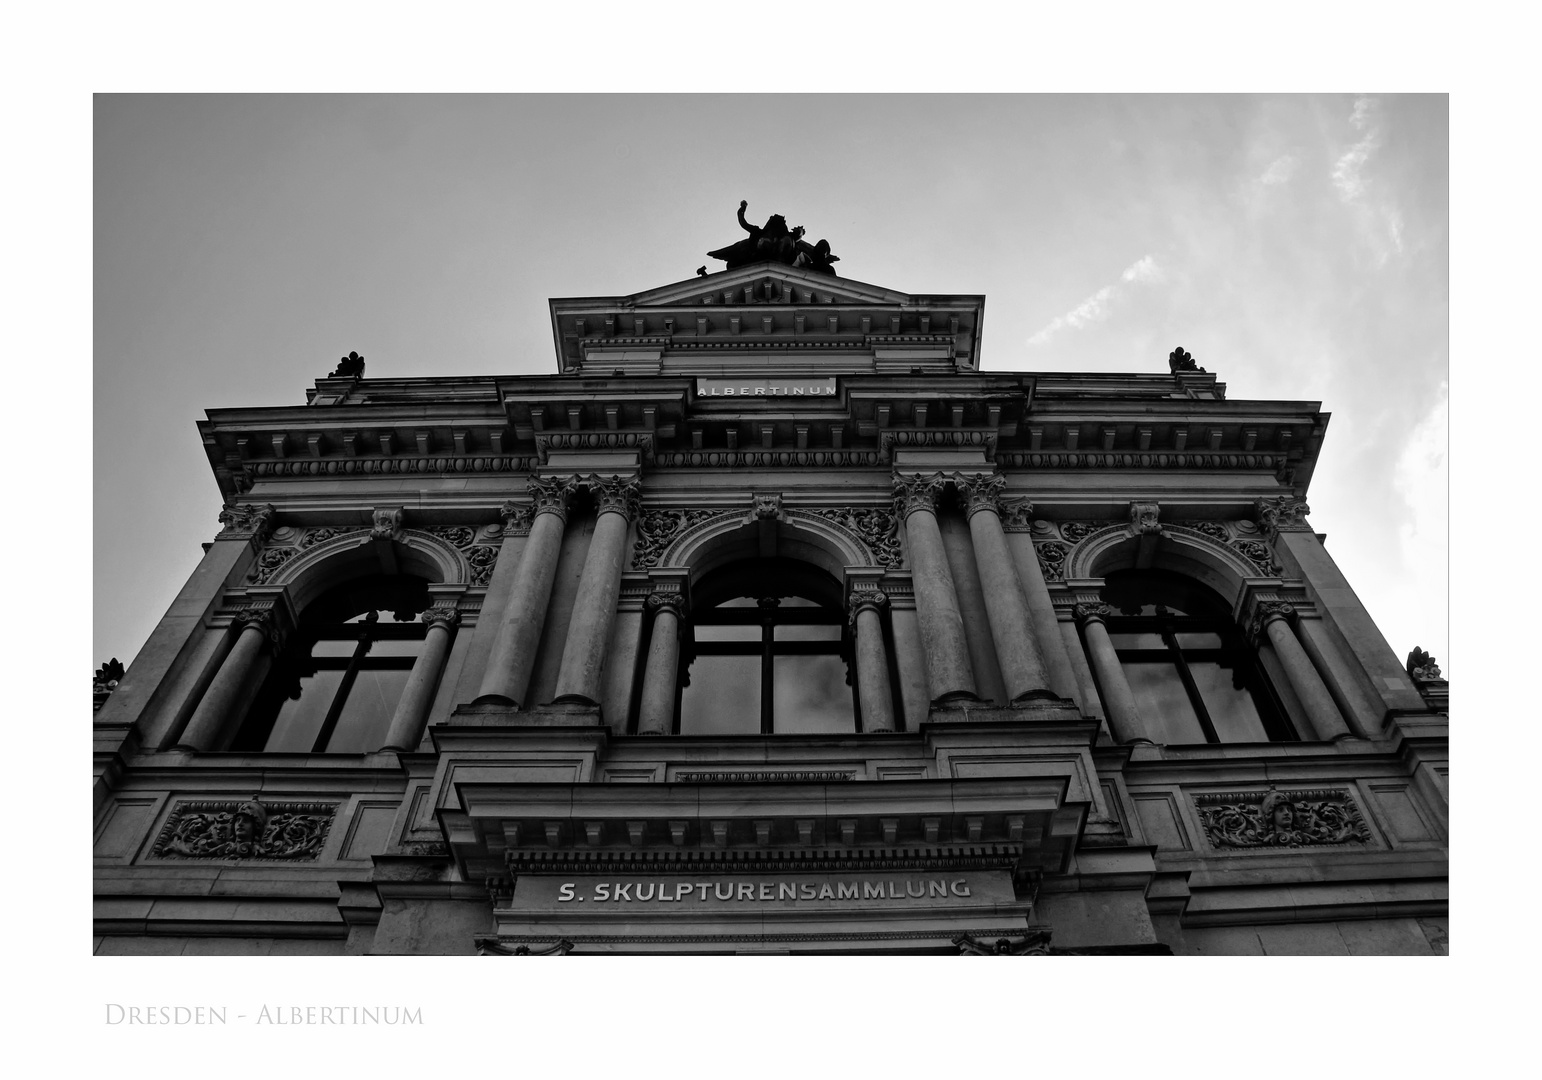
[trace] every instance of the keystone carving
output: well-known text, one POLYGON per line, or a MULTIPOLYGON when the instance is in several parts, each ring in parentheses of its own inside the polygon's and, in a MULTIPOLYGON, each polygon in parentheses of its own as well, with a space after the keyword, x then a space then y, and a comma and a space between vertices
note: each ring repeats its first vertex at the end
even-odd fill
POLYGON ((1031 931, 1020 939, 999 938, 992 942, 981 942, 966 933, 954 939, 952 943, 958 947, 961 955, 1049 955, 1051 931, 1031 931))
POLYGON ((403 508, 378 508, 373 511, 370 540, 378 540, 402 541, 404 534, 403 524, 405 515, 403 508))
POLYGON ((753 515, 756 520, 777 519, 782 518, 782 495, 778 493, 766 493, 753 495, 753 515))
POLYGON ((1133 534, 1138 535, 1155 535, 1161 532, 1162 526, 1159 520, 1159 504, 1152 502, 1131 502, 1130 507, 1130 518, 1133 534))
POLYGON ((218 519, 223 526, 218 538, 230 539, 249 538, 261 543, 272 529, 276 510, 271 504, 237 504, 227 502, 218 515, 218 519))
POLYGON ((1207 839, 1214 848, 1288 848, 1364 843, 1372 838, 1358 808, 1347 793, 1333 790, 1277 791, 1272 788, 1265 792, 1196 795, 1195 802, 1207 839))
POLYGON ((163 828, 153 848, 152 856, 164 858, 315 860, 319 855, 336 812, 335 804, 261 803, 255 796, 248 801, 192 802, 179 804, 163 828))
POLYGON ((1266 538, 1272 541, 1279 532, 1311 532, 1311 528, 1305 519, 1311 510, 1305 500, 1291 496, 1279 496, 1273 499, 1260 498, 1255 501, 1255 515, 1266 538))

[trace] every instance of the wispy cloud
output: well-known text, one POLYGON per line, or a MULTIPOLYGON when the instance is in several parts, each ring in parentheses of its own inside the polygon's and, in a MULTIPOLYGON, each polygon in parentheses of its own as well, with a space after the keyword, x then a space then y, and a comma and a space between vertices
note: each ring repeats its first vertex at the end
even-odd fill
POLYGON ((1385 141, 1385 127, 1380 102, 1371 96, 1356 99, 1348 122, 1360 137, 1335 160, 1330 174, 1332 182, 1342 201, 1357 212, 1366 236, 1377 253, 1378 262, 1385 262, 1389 254, 1387 243, 1399 254, 1403 252, 1403 219, 1397 208, 1388 201, 1375 199, 1366 167, 1385 141))
POLYGON ((1447 619, 1446 580, 1448 560, 1447 528, 1448 524, 1448 405, 1447 388, 1442 384, 1439 399, 1420 423, 1409 432, 1393 474, 1393 484, 1409 509, 1399 528, 1402 569, 1410 585, 1401 601, 1407 609, 1397 613, 1397 623, 1417 628, 1421 639, 1391 643, 1400 656, 1416 644, 1434 653, 1444 668, 1448 659, 1441 650, 1450 646, 1446 636, 1447 619))
POLYGON ((1026 340, 1029 346, 1044 345, 1055 334, 1066 328, 1075 329, 1106 319, 1123 290, 1124 285, 1157 282, 1162 279, 1162 272, 1152 255, 1148 254, 1126 268, 1121 274, 1119 283, 1103 286, 1066 313, 1058 316, 1026 340))
POLYGON ((1284 155, 1273 161, 1257 179, 1257 183, 1264 186, 1273 186, 1287 183, 1295 173, 1299 163, 1298 159, 1291 155, 1284 155))

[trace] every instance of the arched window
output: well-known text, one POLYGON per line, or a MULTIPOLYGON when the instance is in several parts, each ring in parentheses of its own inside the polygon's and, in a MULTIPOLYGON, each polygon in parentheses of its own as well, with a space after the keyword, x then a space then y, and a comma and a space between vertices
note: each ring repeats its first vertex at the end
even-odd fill
POLYGON ((1157 570, 1127 570, 1108 573, 1101 596, 1114 612, 1106 621, 1109 640, 1114 647, 1148 737, 1159 743, 1246 742, 1294 740, 1298 737, 1258 663, 1257 656, 1236 625, 1225 602, 1205 586, 1174 573, 1157 570))
POLYGON ((856 710, 840 585, 818 568, 788 559, 758 559, 735 563, 711 573, 694 588, 694 611, 683 642, 678 732, 684 735, 853 733, 856 729, 856 710))
POLYGON ((232 750, 309 753, 360 753, 378 750, 382 745, 416 659, 423 650, 426 628, 415 619, 428 605, 427 582, 413 577, 376 575, 355 580, 326 592, 305 608, 282 654, 277 658, 231 746, 232 750))

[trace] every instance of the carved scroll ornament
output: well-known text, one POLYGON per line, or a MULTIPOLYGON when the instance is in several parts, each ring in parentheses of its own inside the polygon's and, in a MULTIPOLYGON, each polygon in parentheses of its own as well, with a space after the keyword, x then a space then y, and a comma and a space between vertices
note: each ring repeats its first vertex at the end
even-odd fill
POLYGON ((819 508, 808 511, 844 527, 858 536, 871 552, 874 564, 888 568, 897 568, 901 563, 901 545, 898 535, 898 520, 894 514, 885 509, 875 508, 819 508))
POLYGON ((223 527, 218 537, 226 539, 239 538, 251 538, 260 543, 272 529, 276 512, 275 507, 270 504, 259 505, 227 503, 220 511, 218 518, 223 527))
POLYGON ((1196 795, 1195 803, 1208 840, 1215 848, 1290 848, 1366 843, 1372 838, 1357 806, 1346 792, 1334 790, 1278 791, 1272 788, 1265 792, 1196 795))
POLYGON ((1162 530, 1162 526, 1159 520, 1159 505, 1154 502, 1131 502, 1130 507, 1130 519, 1133 532, 1138 535, 1159 534, 1162 530))
POLYGON ((1065 544, 1055 541, 1034 544, 1035 553, 1045 582, 1064 580, 1064 566, 1069 550, 1065 544))
POLYGON ((637 522, 637 537, 633 547, 633 566, 640 571, 657 567, 666 549, 682 532, 719 513, 718 511, 677 509, 673 510, 651 510, 641 514, 637 522))
POLYGON ((896 514, 903 519, 916 511, 923 510, 934 513, 945 487, 946 480, 939 472, 930 475, 896 476, 893 487, 896 514))
POLYGON ((157 858, 315 860, 319 855, 336 812, 334 804, 261 803, 255 798, 246 801, 190 802, 178 805, 162 830, 151 852, 157 858))

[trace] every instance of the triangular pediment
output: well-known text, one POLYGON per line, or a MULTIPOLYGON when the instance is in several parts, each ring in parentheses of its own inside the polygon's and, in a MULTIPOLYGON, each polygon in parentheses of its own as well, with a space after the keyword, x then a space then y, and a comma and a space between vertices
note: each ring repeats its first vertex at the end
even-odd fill
POLYGON ((798 302, 808 303, 806 296, 813 293, 813 303, 862 304, 902 304, 912 299, 909 294, 858 281, 768 261, 696 277, 642 292, 626 298, 628 304, 639 307, 693 307, 705 304, 776 302, 782 297, 795 294, 798 302), (745 289, 751 290, 751 299, 745 300, 745 289))

